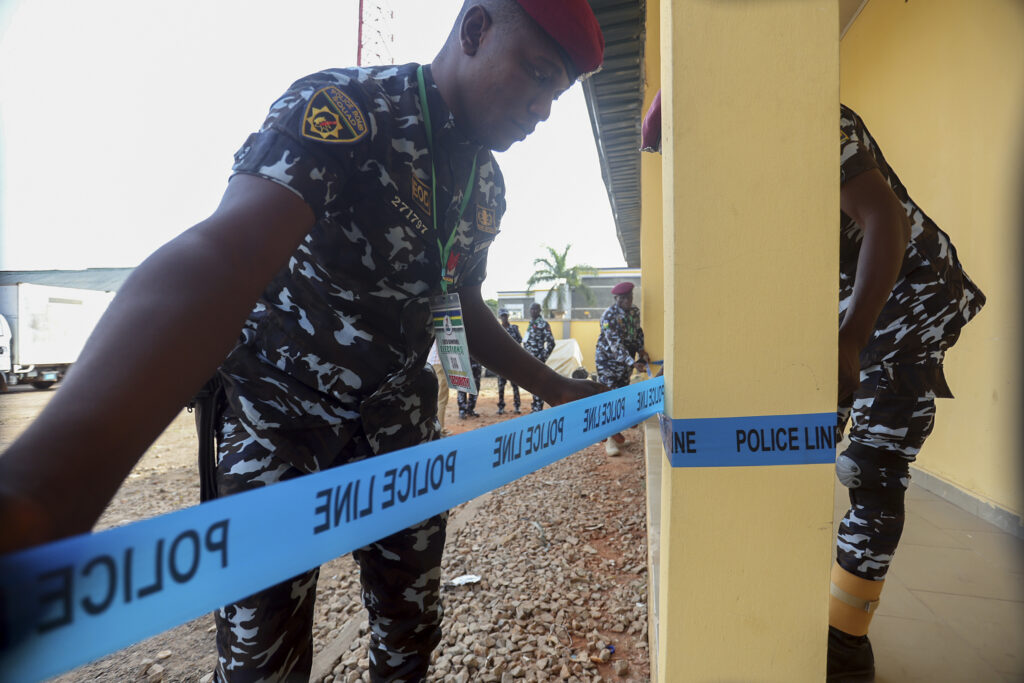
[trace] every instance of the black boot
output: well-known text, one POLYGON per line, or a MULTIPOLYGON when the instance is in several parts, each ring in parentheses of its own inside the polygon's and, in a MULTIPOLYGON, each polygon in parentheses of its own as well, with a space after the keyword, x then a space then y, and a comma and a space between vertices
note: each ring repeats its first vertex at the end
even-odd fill
POLYGON ((503 406, 499 406, 497 410, 497 415, 501 415, 504 414, 505 410, 503 406))
POLYGON ((874 680, 874 661, 872 647, 867 636, 852 636, 829 625, 827 664, 827 674, 826 681, 830 683, 866 683, 874 680))

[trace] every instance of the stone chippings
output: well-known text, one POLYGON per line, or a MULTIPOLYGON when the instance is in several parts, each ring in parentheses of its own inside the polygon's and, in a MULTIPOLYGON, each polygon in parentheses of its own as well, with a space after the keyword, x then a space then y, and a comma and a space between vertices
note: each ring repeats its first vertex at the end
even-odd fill
MULTIPOLYGON (((449 535, 442 571, 442 582, 466 574, 481 575, 481 582, 443 589, 445 615, 443 640, 434 653, 430 679, 439 681, 501 683, 516 681, 648 681, 646 531, 639 429, 629 430, 628 473, 609 478, 596 470, 607 459, 600 443, 493 492, 462 526, 456 523, 460 510, 453 511, 452 526, 458 529, 449 535)), ((354 683, 368 680, 366 655, 367 627, 358 592, 358 570, 347 556, 323 566, 318 592, 318 611, 314 636, 318 650, 335 639, 349 620, 360 620, 360 635, 322 683, 354 683)))

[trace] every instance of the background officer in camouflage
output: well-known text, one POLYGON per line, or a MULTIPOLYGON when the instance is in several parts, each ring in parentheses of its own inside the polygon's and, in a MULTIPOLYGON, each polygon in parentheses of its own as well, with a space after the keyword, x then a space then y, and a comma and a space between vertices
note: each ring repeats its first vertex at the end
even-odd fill
POLYGON ((866 634, 903 529, 905 495, 910 479, 909 468, 933 428, 936 398, 953 398, 942 371, 945 352, 957 341, 962 327, 980 311, 986 298, 964 272, 950 239, 913 201, 858 115, 846 106, 841 106, 840 129, 841 173, 839 361, 839 436, 849 424, 849 447, 836 459, 837 476, 849 489, 850 505, 837 536, 837 557, 832 574, 828 670, 829 680, 853 680, 874 675, 873 653, 866 634))
MULTIPOLYGON (((504 414, 506 404, 504 399, 506 382, 510 384, 512 389, 514 408, 514 414, 520 414, 521 402, 519 388, 517 384, 513 382, 509 382, 505 377, 498 375, 498 392, 497 415, 504 414)), ((502 326, 516 343, 521 345, 523 340, 517 325, 509 324, 509 314, 507 310, 503 309, 499 311, 499 318, 502 326)))
MULTIPOLYGON (((523 344, 523 348, 542 363, 549 357, 555 346, 555 340, 549 324, 541 315, 541 306, 537 303, 533 303, 530 308, 531 319, 528 327, 527 336, 523 344)), ((542 410, 544 401, 541 396, 534 393, 531 408, 533 413, 542 410)))
MULTIPOLYGON (((477 402, 478 394, 470 394, 467 392, 457 391, 457 403, 459 410, 459 419, 466 419, 466 417, 479 417, 479 415, 475 410, 475 406, 477 402)), ((471 357, 471 369, 472 375, 476 384, 477 391, 479 391, 482 372, 482 365, 471 357)))
POLYGON ((620 388, 628 385, 633 370, 644 371, 648 360, 648 355, 644 348, 644 335, 640 322, 640 309, 633 305, 633 283, 623 282, 614 286, 611 291, 615 302, 603 313, 601 321, 601 330, 596 344, 595 361, 599 381, 610 388, 620 388))
MULTIPOLYGON (((299 80, 273 104, 264 124, 236 153, 234 173, 214 214, 163 247, 136 269, 113 301, 71 374, 42 414, 0 458, 0 553, 89 530, 142 453, 214 372, 225 390, 216 425, 218 437, 215 489, 223 497, 437 438, 436 378, 425 363, 433 340, 429 300, 446 286, 460 295, 471 354, 556 405, 604 390, 600 385, 561 377, 523 351, 496 323, 480 292, 488 252, 505 208, 505 186, 491 151, 504 151, 548 117, 553 99, 601 62, 604 39, 585 0, 567 0, 556 7, 542 0, 466 0, 444 46, 431 64, 328 70, 299 80), (446 259, 437 246, 455 235, 446 259)), ((446 515, 438 515, 356 551, 370 627, 370 677, 374 680, 407 681, 425 679, 431 651, 441 639, 440 566, 446 515)), ((313 569, 217 611, 218 681, 306 681, 310 672, 315 588, 318 570, 313 569)))
MULTIPOLYGON (((596 344, 595 359, 598 381, 612 389, 628 386, 634 369, 643 372, 649 358, 644 348, 644 337, 641 325, 639 308, 633 305, 633 293, 634 285, 630 282, 620 282, 611 289, 615 302, 602 314, 600 333, 596 344)), ((620 454, 618 446, 625 442, 625 436, 618 432, 605 440, 606 453, 612 457, 620 454)))

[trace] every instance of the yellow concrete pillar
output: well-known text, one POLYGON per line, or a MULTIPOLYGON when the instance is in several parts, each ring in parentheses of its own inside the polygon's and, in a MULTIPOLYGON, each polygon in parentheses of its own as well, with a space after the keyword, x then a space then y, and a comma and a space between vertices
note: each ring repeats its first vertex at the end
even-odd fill
MULTIPOLYGON (((645 152, 641 157, 641 231, 642 299, 642 323, 645 334, 645 346, 652 360, 664 359, 664 321, 665 311, 663 257, 662 182, 662 156, 645 152)), ((657 2, 648 2, 646 6, 646 26, 643 104, 642 110, 645 114, 660 86, 660 43, 658 29, 660 22, 660 8, 657 2)))
POLYGON ((832 517, 834 448, 830 436, 835 411, 838 262, 838 3, 833 0, 661 0, 660 28, 663 117, 663 187, 666 386, 665 460, 661 490, 657 676, 658 681, 820 681, 824 679, 832 517))

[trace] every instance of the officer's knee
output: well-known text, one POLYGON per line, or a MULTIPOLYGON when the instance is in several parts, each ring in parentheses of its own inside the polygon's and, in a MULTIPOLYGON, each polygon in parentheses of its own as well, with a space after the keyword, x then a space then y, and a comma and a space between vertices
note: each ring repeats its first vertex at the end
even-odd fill
POLYGON ((839 455, 836 461, 836 470, 837 476, 841 484, 848 488, 853 489, 859 488, 861 484, 860 476, 862 472, 860 467, 854 459, 848 456, 844 453, 839 455))
POLYGON ((903 512, 905 493, 910 481, 909 462, 898 453, 875 448, 854 442, 837 458, 836 465, 837 476, 842 484, 851 490, 851 500, 860 505, 864 505, 903 512))

